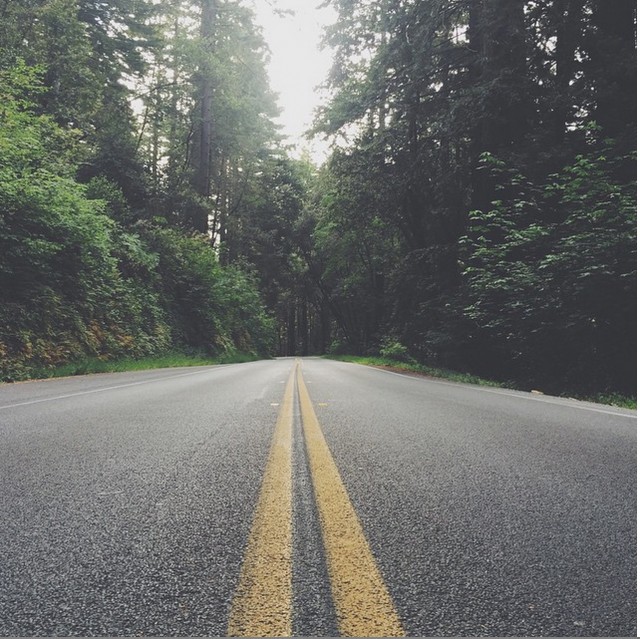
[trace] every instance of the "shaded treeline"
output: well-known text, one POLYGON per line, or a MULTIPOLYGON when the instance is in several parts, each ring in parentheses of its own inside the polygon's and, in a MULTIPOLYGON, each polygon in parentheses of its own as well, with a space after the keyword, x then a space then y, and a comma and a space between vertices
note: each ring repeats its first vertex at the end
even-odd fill
POLYGON ((307 227, 310 235, 299 248, 313 292, 305 303, 316 301, 332 316, 333 349, 368 353, 397 341, 419 360, 553 391, 614 391, 635 393, 635 143, 635 3, 627 0, 611 3, 600 0, 368 0, 330 0, 340 16, 325 38, 334 51, 335 64, 328 80, 331 98, 318 117, 317 130, 334 137, 337 147, 321 173, 307 227))
POLYGON ((0 353, 5 377, 19 377, 32 363, 53 364, 81 355, 144 355, 177 346, 218 352, 234 349, 292 355, 331 351, 407 353, 418 360, 550 391, 635 392, 635 143, 635 2, 594 0, 327 0, 339 16, 325 36, 336 61, 327 82, 329 98, 318 114, 316 132, 335 140, 334 152, 322 168, 290 159, 282 149, 273 119, 278 112, 265 75, 266 47, 243 0, 119 0, 107 3, 90 0, 0 0, 0 353))

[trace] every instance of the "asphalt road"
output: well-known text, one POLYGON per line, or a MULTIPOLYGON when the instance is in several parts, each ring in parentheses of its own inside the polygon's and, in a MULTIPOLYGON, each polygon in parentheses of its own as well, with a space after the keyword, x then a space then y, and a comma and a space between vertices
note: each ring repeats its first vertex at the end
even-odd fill
POLYGON ((349 627, 348 615, 360 615, 394 635, 636 636, 636 412, 549 397, 416 378, 349 364, 306 358, 298 365, 291 359, 224 366, 101 375, 0 386, 0 635, 219 636, 244 625, 241 596, 262 597, 290 634, 335 636, 349 627), (281 563, 284 583, 274 578, 281 563), (359 591, 349 594, 351 576, 359 591), (380 578, 372 593, 361 593, 380 578), (262 580, 274 582, 261 592, 262 580))

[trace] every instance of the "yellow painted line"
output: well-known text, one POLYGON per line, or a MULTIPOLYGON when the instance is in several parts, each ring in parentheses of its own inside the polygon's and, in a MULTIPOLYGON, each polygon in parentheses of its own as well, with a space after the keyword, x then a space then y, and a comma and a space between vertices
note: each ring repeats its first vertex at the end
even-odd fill
POLYGON ((313 406, 299 367, 297 378, 304 433, 315 495, 319 513, 333 596, 341 636, 382 637, 405 636, 404 630, 390 595, 378 568, 327 444, 314 411, 313 406))
POLYGON ((292 632, 292 432, 293 419, 296 361, 290 373, 278 417, 265 472, 238 584, 232 604, 227 634, 238 637, 291 636, 292 632))

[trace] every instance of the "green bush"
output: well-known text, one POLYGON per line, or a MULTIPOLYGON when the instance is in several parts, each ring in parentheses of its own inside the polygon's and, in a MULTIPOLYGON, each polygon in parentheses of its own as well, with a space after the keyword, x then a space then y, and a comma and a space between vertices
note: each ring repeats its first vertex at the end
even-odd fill
POLYGON ((379 351, 381 356, 402 362, 412 362, 414 361, 409 352, 406 346, 396 339, 392 337, 386 337, 381 342, 379 351))
POLYGON ((223 268, 205 236, 188 236, 178 231, 141 225, 126 231, 117 219, 126 219, 127 211, 121 192, 106 180, 94 180, 86 187, 73 179, 73 134, 63 130, 48 117, 37 114, 29 95, 38 89, 37 72, 19 65, 0 77, 0 380, 22 379, 65 363, 95 357, 103 360, 126 357, 137 358, 165 353, 177 347, 236 356, 237 351, 266 355, 272 352, 275 332, 272 319, 266 313, 253 278, 234 267, 223 268))
POLYGON ((460 242, 468 302, 463 312, 476 328, 474 343, 485 343, 491 355, 490 365, 527 384, 544 384, 547 391, 576 389, 588 393, 615 391, 627 394, 635 392, 636 278, 636 219, 635 182, 621 183, 613 179, 615 164, 634 158, 618 157, 613 148, 606 146, 592 153, 579 156, 560 172, 535 183, 501 161, 488 155, 485 160, 499 186, 501 199, 494 201, 492 210, 471 212, 469 235, 460 242))
POLYGON ((351 350, 347 341, 341 338, 337 338, 332 341, 327 349, 327 354, 332 355, 341 355, 348 354, 350 350, 351 350))

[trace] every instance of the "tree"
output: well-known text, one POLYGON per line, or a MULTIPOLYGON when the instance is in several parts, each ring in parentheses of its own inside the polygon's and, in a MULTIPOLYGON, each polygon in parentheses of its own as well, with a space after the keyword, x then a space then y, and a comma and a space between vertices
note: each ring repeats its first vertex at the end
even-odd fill
MULTIPOLYGON (((147 208, 145 177, 137 160, 142 146, 136 142, 128 88, 104 78, 95 112, 86 113, 82 104, 76 105, 79 115, 75 124, 64 113, 65 100, 52 100, 53 78, 70 73, 70 67, 52 65, 31 66, 6 50, 0 75, 0 356, 0 379, 21 379, 33 372, 87 356, 102 357, 139 356, 163 352, 171 348, 188 348, 223 353, 237 349, 266 356, 273 348, 273 323, 262 303, 255 278, 239 267, 222 266, 207 236, 197 236, 139 221, 140 212, 147 208)), ((87 44, 73 14, 48 17, 47 27, 65 25, 60 50, 84 52, 87 44)), ((158 158, 161 150, 159 125, 151 137, 158 136, 158 158)), ((160 180, 160 161, 154 177, 160 180)))
MULTIPOLYGON (((217 4, 215 0, 202 0, 200 31, 200 41, 202 50, 197 82, 198 98, 198 113, 196 133, 196 151, 194 155, 195 172, 194 183, 197 193, 206 200, 211 194, 211 182, 213 119, 214 79, 212 60, 215 49, 215 27, 217 15, 217 4)), ((205 233, 209 230, 209 210, 205 207, 198 218, 193 220, 194 228, 199 231, 205 233)))
POLYGON ((609 148, 579 156, 559 174, 551 175, 544 184, 535 184, 491 156, 485 158, 500 187, 500 197, 489 212, 473 213, 469 236, 463 239, 467 250, 465 276, 469 287, 466 314, 479 330, 474 339, 480 344, 489 344, 492 352, 491 362, 476 364, 495 374, 498 370, 526 384, 542 383, 552 392, 572 389, 592 392, 607 390, 633 392, 634 376, 633 352, 635 341, 635 305, 634 300, 636 239, 634 185, 611 182, 611 169, 618 161, 613 150, 609 148))
POLYGON ((327 43, 334 48, 335 64, 327 83, 332 96, 320 115, 315 129, 342 141, 327 170, 342 195, 332 215, 322 209, 316 220, 316 252, 325 270, 318 283, 335 318, 337 332, 361 335, 351 339, 353 348, 366 348, 380 338, 379 330, 363 328, 382 292, 385 332, 402 341, 419 358, 521 380, 554 380, 555 388, 570 387, 571 374, 585 361, 608 358, 623 375, 599 365, 600 375, 582 377, 583 388, 622 387, 631 374, 621 353, 629 346, 608 327, 621 331, 633 314, 624 305, 623 320, 606 317, 597 299, 611 299, 594 283, 607 281, 608 290, 627 296, 626 284, 635 277, 629 264, 621 265, 611 241, 613 230, 628 241, 635 158, 629 153, 635 143, 635 60, 633 51, 634 7, 625 1, 610 11, 599 1, 554 0, 550 2, 377 0, 368 2, 332 1, 340 20, 327 32, 327 43), (370 250, 370 232, 380 221, 386 241, 376 245, 385 286, 368 288, 353 258, 370 250), (564 290, 565 302, 540 295, 540 288, 564 290), (347 319, 348 292, 363 315, 347 319), (339 218, 332 240, 337 248, 323 246, 323 232, 333 228, 339 218), (574 180, 581 170, 590 176, 592 189, 574 180), (614 200, 622 208, 615 214, 609 207, 614 200))

